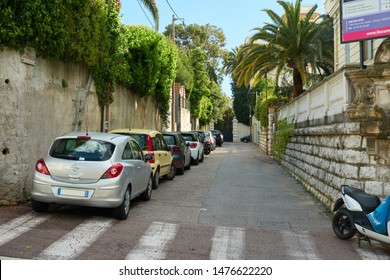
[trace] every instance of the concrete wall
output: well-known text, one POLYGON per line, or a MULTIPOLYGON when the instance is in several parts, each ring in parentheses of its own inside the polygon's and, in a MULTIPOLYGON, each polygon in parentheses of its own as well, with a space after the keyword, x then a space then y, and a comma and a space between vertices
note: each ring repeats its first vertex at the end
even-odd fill
MULTIPOLYGON (((100 131, 101 125, 101 109, 98 104, 93 82, 88 71, 80 65, 36 58, 33 50, 29 50, 23 54, 5 48, 0 54, 0 189, 0 205, 8 205, 27 199, 32 183, 32 179, 36 160, 46 153, 53 139, 62 134, 72 131, 84 131, 87 126, 89 131, 100 131)), ((122 88, 118 88, 114 95, 114 101, 110 108, 109 129, 124 127, 146 127, 156 129, 161 129, 161 122, 158 108, 151 98, 142 98, 122 88)))
POLYGON ((247 125, 238 122, 236 118, 234 118, 233 121, 233 142, 240 142, 240 138, 242 137, 250 134, 250 127, 247 125))

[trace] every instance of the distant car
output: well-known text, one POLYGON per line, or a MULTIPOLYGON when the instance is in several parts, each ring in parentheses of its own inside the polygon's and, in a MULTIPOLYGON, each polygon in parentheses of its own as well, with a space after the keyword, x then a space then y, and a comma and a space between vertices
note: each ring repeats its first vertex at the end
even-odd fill
POLYGON ((138 142, 145 154, 151 155, 153 157, 149 161, 153 171, 153 189, 157 189, 159 185, 160 177, 161 176, 165 179, 171 180, 175 178, 176 171, 175 167, 173 163, 173 156, 170 149, 165 140, 163 136, 160 132, 156 130, 144 129, 118 129, 110 131, 110 133, 113 133, 131 136, 138 142))
POLYGON ((191 162, 193 165, 197 165, 204 160, 204 147, 200 137, 198 133, 193 131, 188 131, 184 132, 180 132, 185 140, 190 144, 191 156, 191 162))
POLYGON ((127 136, 95 132, 97 133, 69 133, 55 139, 45 157, 38 160, 36 164, 31 195, 31 204, 34 211, 39 212, 46 212, 51 203, 85 206, 113 208, 115 217, 122 220, 127 218, 130 208, 130 200, 140 195, 145 200, 150 200, 152 192, 152 170, 147 161, 151 159, 150 155, 144 155, 140 147, 133 138, 127 136))
POLYGON ((211 130, 212 133, 216 141, 217 146, 221 147, 224 141, 223 135, 221 131, 219 130, 211 130))
POLYGON ((202 144, 203 142, 204 150, 204 154, 207 155, 211 153, 212 149, 210 138, 207 134, 206 131, 200 130, 193 130, 193 131, 198 133, 200 137, 202 144))
POLYGON ((251 137, 249 136, 251 135, 247 135, 242 137, 241 136, 240 141, 246 143, 250 142, 251 137))
POLYGON ((213 136, 211 131, 205 131, 206 139, 208 139, 210 141, 211 145, 211 150, 215 150, 216 148, 216 141, 214 137, 213 136))
POLYGON ((176 169, 176 174, 180 175, 184 174, 184 170, 189 170, 191 167, 191 151, 189 147, 191 144, 187 143, 180 132, 162 132, 163 135, 167 143, 171 149, 173 156, 173 163, 176 169))

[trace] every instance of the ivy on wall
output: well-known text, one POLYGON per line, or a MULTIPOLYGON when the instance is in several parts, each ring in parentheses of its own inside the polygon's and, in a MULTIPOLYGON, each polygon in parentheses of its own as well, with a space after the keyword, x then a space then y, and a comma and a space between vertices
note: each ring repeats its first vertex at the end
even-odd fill
POLYGON ((283 119, 278 122, 276 131, 275 131, 274 135, 273 148, 273 152, 275 157, 278 161, 282 160, 286 150, 287 144, 288 144, 290 139, 294 134, 294 130, 295 126, 294 123, 288 123, 286 119, 283 119))
POLYGON ((88 67, 94 79, 100 105, 110 104, 113 100, 113 93, 115 84, 119 84, 133 91, 140 96, 153 96, 160 108, 160 114, 164 122, 168 121, 170 89, 175 76, 178 57, 176 48, 161 35, 146 27, 132 27, 121 24, 119 15, 115 8, 114 0, 109 8, 104 0, 1 0, 0 5, 0 46, 6 46, 22 52, 26 46, 35 48, 39 57, 52 58, 84 64, 88 67))

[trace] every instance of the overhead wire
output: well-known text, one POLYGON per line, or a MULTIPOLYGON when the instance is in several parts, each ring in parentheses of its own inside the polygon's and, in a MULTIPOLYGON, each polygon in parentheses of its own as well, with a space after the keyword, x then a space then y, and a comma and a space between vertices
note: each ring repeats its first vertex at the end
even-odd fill
POLYGON ((184 26, 185 24, 185 23, 183 19, 184 18, 180 18, 175 11, 171 5, 168 0, 166 0, 167 3, 171 10, 178 20, 180 20, 183 24, 184 26))
POLYGON ((137 0, 138 3, 144 14, 153 28, 154 30, 155 28, 155 26, 149 18, 147 14, 144 9, 139 0, 137 0))

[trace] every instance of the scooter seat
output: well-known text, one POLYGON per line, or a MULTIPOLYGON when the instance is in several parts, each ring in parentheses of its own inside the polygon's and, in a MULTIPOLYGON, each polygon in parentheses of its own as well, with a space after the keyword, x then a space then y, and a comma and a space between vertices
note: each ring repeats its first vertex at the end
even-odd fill
POLYGON ((362 190, 357 188, 344 185, 343 188, 343 193, 351 197, 357 201, 361 206, 363 210, 369 213, 375 210, 381 203, 380 199, 376 196, 375 196, 368 194, 362 190))

